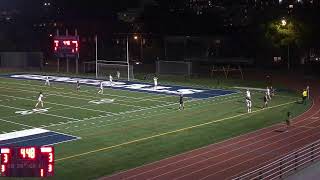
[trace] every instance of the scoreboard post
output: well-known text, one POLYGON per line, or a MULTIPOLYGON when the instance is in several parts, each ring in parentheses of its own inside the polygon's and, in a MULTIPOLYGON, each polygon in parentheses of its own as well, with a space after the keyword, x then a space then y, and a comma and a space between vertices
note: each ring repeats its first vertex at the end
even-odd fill
POLYGON ((1 147, 1 154, 0 167, 1 177, 49 177, 54 175, 54 147, 52 146, 38 147, 35 146, 31 147, 1 147))

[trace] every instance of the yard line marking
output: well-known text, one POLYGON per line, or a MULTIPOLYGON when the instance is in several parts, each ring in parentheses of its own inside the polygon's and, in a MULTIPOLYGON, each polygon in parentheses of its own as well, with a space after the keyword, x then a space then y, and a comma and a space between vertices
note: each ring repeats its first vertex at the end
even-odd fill
MULTIPOLYGON (((131 117, 138 117, 140 118, 136 118, 128 120, 112 123, 110 123, 102 126, 106 126, 116 124, 133 121, 137 119, 146 118, 148 118, 154 116, 162 115, 167 113, 169 112, 164 112, 166 113, 157 114, 146 117, 140 117, 140 114, 135 115, 131 115, 131 117)), ((159 106, 157 107, 152 107, 143 109, 136 111, 138 110, 130 111, 126 111, 126 113, 121 115, 124 115, 129 114, 135 112, 139 112, 144 110, 157 109, 159 108, 159 106)), ((78 122, 82 122, 91 120, 100 119, 109 116, 106 116, 102 117, 95 117, 88 119, 86 119, 78 121, 78 122)), ((146 114, 151 114, 155 112, 160 112, 168 109, 162 109, 164 110, 159 110, 147 112, 146 114)), ((241 99, 236 97, 238 96, 235 96, 235 98, 231 100, 225 101, 220 102, 223 103, 224 103, 236 100, 237 99, 241 99)), ((120 117, 122 118, 116 118, 112 120, 114 121, 121 119, 126 119, 129 117, 125 116, 120 117)), ((174 104, 164 105, 160 107, 165 107, 170 105, 176 105, 179 103, 172 103, 174 104)), ((200 100, 203 101, 202 99, 198 99, 196 100, 191 100, 188 102, 195 102, 200 100)), ((54 125, 50 126, 46 126, 46 127, 59 126, 59 124, 54 125)), ((114 116, 110 116, 113 117, 121 114, 115 114, 114 116)), ((112 121, 110 120, 103 120, 108 122, 112 121)), ((187 109, 192 109, 193 106, 187 109)), ((220 104, 221 103, 217 103, 213 105, 220 104)), ((206 101, 209 103, 210 103, 210 101, 206 101)), ((176 112, 174 111, 169 111, 172 112, 176 112)), ((98 127, 93 127, 96 128, 98 127)), ((89 129, 88 127, 87 129, 89 129)))
MULTIPOLYGON (((59 96, 67 98, 83 100, 90 101, 93 99, 88 99, 82 98, 71 96, 65 96, 60 94, 69 94, 71 93, 64 93, 60 92, 62 93, 57 93, 55 94, 51 93, 47 93, 48 95, 46 96, 59 96)), ((34 93, 35 92, 30 90, 18 88, 8 88, 0 87, 0 88, 5 89, 9 89, 14 91, 18 91, 34 93)), ((116 104, 125 106, 134 107, 140 107, 141 109, 141 106, 126 104, 114 102, 111 104, 116 104)), ((131 101, 126 101, 117 99, 116 101, 120 101, 129 102, 131 101)), ((95 99, 99 99, 99 97, 94 97, 95 99)), ((75 93, 71 94, 72 95, 75 95, 73 94, 75 93)), ((50 92, 49 90, 48 92, 50 92)))
MULTIPOLYGON (((79 120, 74 118, 63 116, 52 114, 41 112, 36 112, 33 114, 40 114, 49 116, 62 118, 64 119, 75 120, 79 120)), ((10 106, 2 105, 0 105, 0 106, 9 108, 19 110, 26 111, 27 109, 18 108, 10 106)))
MULTIPOLYGON (((110 94, 102 94, 105 95, 119 97, 127 99, 129 98, 130 99, 140 100, 145 98, 130 97, 118 95, 110 94)), ((0 83, 9 84, 23 85, 34 86, 43 87, 45 86, 38 85, 34 85, 22 83, 5 82, 4 82, 0 82, 0 83)), ((121 90, 124 91, 129 92, 131 91, 125 90, 121 90)), ((91 87, 95 88, 94 86, 89 86, 87 87, 91 87)), ((97 92, 95 91, 94 91, 86 90, 92 92, 97 92)), ((117 89, 117 91, 120 90, 122 89, 117 89)), ((7 79, 9 78, 5 78, 3 79, 7 79)), ((65 84, 67 83, 63 83, 61 84, 65 84)), ((35 90, 38 90, 36 89, 32 88, 35 90)), ((4 78, 2 77, 0 77, 0 78, 4 78)), ((31 81, 34 82, 36 81, 31 81)), ((83 92, 85 91, 80 91, 83 92)), ((144 94, 146 93, 141 93, 144 94)), ((48 91, 50 91, 49 89, 48 91)), ((69 92, 68 94, 70 94, 69 92)), ((155 93, 154 95, 156 95, 155 93)))
POLYGON ((30 128, 37 128, 29 125, 28 125, 20 123, 9 121, 5 120, 0 118, 0 122, 1 121, 9 123, 18 125, 30 128))
MULTIPOLYGON (((101 112, 106 112, 104 111, 99 110, 84 108, 76 106, 67 105, 56 103, 45 101, 45 103, 50 104, 61 106, 63 106, 77 109, 81 109, 90 111, 101 112)), ((32 101, 36 102, 36 100, 26 98, 13 96, 5 95, 0 94, 0 96, 11 97, 15 97, 19 99, 25 100, 32 101)))
MULTIPOLYGON (((97 149, 96 150, 88 151, 86 152, 73 155, 62 158, 56 159, 56 162, 78 157, 94 153, 107 150, 112 149, 126 145, 134 144, 135 143, 144 141, 167 135, 185 131, 188 130, 204 126, 215 123, 220 122, 231 119, 243 116, 248 115, 248 113, 243 113, 233 116, 224 118, 217 120, 212 121, 192 126, 185 128, 179 129, 172 131, 167 132, 147 137, 134 140, 111 146, 106 147, 97 149)), ((270 107, 253 111, 249 114, 252 114, 267 110, 279 107, 284 106, 295 103, 298 101, 291 101, 289 102, 270 107)))

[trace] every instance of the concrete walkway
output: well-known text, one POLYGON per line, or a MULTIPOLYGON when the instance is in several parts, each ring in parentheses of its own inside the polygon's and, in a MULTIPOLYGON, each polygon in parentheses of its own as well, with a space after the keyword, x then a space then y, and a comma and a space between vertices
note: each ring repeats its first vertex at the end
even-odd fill
POLYGON ((292 175, 285 179, 288 180, 315 180, 320 179, 320 160, 319 162, 308 167, 292 175))

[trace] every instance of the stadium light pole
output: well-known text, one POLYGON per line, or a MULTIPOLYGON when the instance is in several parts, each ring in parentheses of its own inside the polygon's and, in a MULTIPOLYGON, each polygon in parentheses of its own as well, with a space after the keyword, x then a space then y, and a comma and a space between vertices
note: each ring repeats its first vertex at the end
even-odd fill
MULTIPOLYGON (((287 67, 289 71, 290 68, 290 47, 288 42, 287 49, 287 55, 288 59, 287 62, 287 67)), ((281 22, 281 26, 283 27, 287 26, 287 20, 286 19, 282 19, 281 22)))
MULTIPOLYGON (((143 59, 143 38, 141 34, 140 39, 140 60, 142 63, 143 59)), ((134 38, 134 40, 138 40, 139 38, 139 36, 135 35, 134 38)))

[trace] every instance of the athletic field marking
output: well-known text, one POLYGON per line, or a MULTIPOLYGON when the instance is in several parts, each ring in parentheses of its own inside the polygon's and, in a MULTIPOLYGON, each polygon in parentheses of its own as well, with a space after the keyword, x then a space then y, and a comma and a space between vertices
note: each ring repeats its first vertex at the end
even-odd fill
POLYGON ((300 126, 293 125, 291 127, 301 128, 314 129, 318 127, 303 126, 299 125, 300 126))
MULTIPOLYGON (((62 104, 56 103, 45 101, 44 103, 50 104, 54 105, 67 107, 72 108, 86 110, 90 111, 101 112, 105 113, 107 112, 99 110, 84 108, 77 106, 66 105, 62 104)), ((36 100, 35 100, 27 98, 20 97, 14 96, 4 95, 0 94, 0 96, 9 97, 14 97, 18 99, 31 101, 36 102, 38 101, 36 100)))
POLYGON ((24 124, 10 121, 6 120, 0 118, 0 122, 1 121, 13 124, 22 126, 30 128, 36 128, 36 127, 24 124))
MULTIPOLYGON (((112 116, 102 116, 94 117, 87 119, 80 120, 76 122, 71 122, 74 123, 75 123, 94 120, 103 118, 108 117, 112 117, 117 116, 124 115, 136 112, 153 109, 159 109, 160 107, 164 107, 169 106, 176 105, 179 103, 172 103, 174 104, 170 104, 161 106, 157 106, 143 109, 130 111, 126 111, 121 113, 115 114, 112 116)), ((146 118, 148 118, 154 116, 162 115, 168 113, 168 112, 165 113, 152 115, 152 116, 145 117, 141 117, 141 114, 133 115, 130 116, 133 117, 135 116, 140 118, 135 118, 130 120, 120 121, 121 122, 110 123, 102 126, 106 126, 116 124, 133 121, 137 119, 146 118)), ((238 99, 237 96, 232 96, 235 98, 225 101, 223 101, 216 104, 219 104, 231 101, 238 99)), ((115 121, 121 119, 126 119, 129 117, 125 116, 121 116, 123 117, 113 119, 113 121, 115 121)), ((195 103, 189 108, 187 109, 191 109, 196 105, 205 104, 203 103, 195 103)), ((192 100, 188 102, 204 101, 201 99, 196 99, 198 100, 192 100)), ((57 124, 53 125, 49 125, 45 127, 48 127, 58 126, 61 124, 57 124)), ((156 112, 167 110, 168 109, 162 109, 164 110, 159 110, 155 111, 156 112)), ((150 111, 148 114, 154 113, 154 111, 150 111)), ((110 120, 103 120, 108 122, 112 120, 110 120)), ((210 101, 205 101, 208 103, 210 103, 210 101)), ((172 112, 176 112, 174 111, 169 111, 172 112)), ((93 127, 96 128, 98 127, 93 127)), ((89 129, 91 128, 86 128, 89 129)), ((222 98, 221 100, 223 100, 222 98)))
MULTIPOLYGON (((129 116, 134 119, 132 119, 121 121, 116 121, 118 120, 125 119, 129 119, 126 117, 122 117, 114 119, 112 120, 114 121, 108 120, 105 121, 110 122, 110 121, 113 123, 109 123, 97 126, 91 126, 87 128, 83 128, 71 131, 66 132, 66 133, 70 133, 77 132, 90 129, 94 129, 103 127, 107 126, 111 126, 117 124, 118 124, 135 121, 138 120, 145 119, 157 116, 165 115, 169 113, 177 112, 177 110, 169 111, 171 110, 162 109, 164 110, 158 110, 147 113, 148 114, 152 114, 152 115, 140 117, 142 116, 140 114, 129 116)), ((236 100, 234 99, 232 100, 230 100, 216 103, 213 105, 216 105, 232 101, 236 100)), ((189 108, 188 109, 200 108, 204 106, 193 106, 189 108)))
MULTIPOLYGON (((152 139, 163 136, 180 132, 196 128, 223 121, 239 117, 244 116, 249 114, 247 113, 244 113, 237 115, 220 119, 218 120, 213 121, 192 126, 186 128, 178 129, 176 130, 163 133, 147 137, 131 141, 130 141, 116 145, 111 146, 94 150, 83 153, 78 154, 69 156, 67 157, 56 159, 56 162, 62 161, 64 160, 82 156, 85 155, 94 153, 107 150, 112 149, 126 145, 132 144, 143 141, 147 140, 152 139)), ((286 105, 295 103, 297 101, 292 101, 290 102, 289 102, 281 104, 263 109, 260 109, 252 112, 251 114, 263 111, 270 109, 276 108, 277 107, 286 106, 286 105)))
MULTIPOLYGON (((132 97, 130 97, 118 95, 110 94, 102 94, 105 95, 112 96, 128 99, 128 98, 130 99, 141 100, 146 98, 150 96, 140 97, 141 98, 135 97, 130 96, 132 97)), ((22 83, 5 82, 0 82, 0 83, 9 84, 23 85, 34 86, 42 87, 42 88, 45 86, 38 85, 34 85, 22 83)), ((160 96, 164 96, 173 97, 168 95, 163 94, 160 94, 160 96)), ((91 90, 87 90, 88 93, 88 91, 90 92, 95 92, 96 94, 96 91, 91 90)), ((127 90, 121 90, 123 91, 130 92, 127 90)), ((32 89, 37 90, 39 89, 32 88, 32 89)), ((93 86, 86 86, 89 87, 95 87, 93 86)), ((117 89, 117 91, 120 90, 122 89, 117 89)), ((159 95, 157 94, 151 94, 154 95, 159 95)), ((145 94, 144 92, 140 94, 145 94)), ((71 94, 72 93, 68 93, 66 94, 71 94)), ((7 79, 9 78, 5 78, 3 79, 7 79)), ((65 84, 67 83, 63 83, 61 84, 65 84)), ((62 89, 66 90, 65 88, 62 89)), ((2 77, 0 77, 0 78, 4 78, 2 77)), ((51 90, 46 90, 49 91, 51 90)), ((83 92, 85 91, 80 91, 83 92)), ((138 93, 140 92, 135 92, 138 93)), ((67 93, 63 93, 65 94, 67 93)), ((91 94, 93 93, 89 93, 91 94)))
MULTIPOLYGON (((56 94, 48 93, 48 96, 59 96, 72 99, 76 99, 81 100, 90 101, 93 99, 88 99, 82 98, 71 96, 66 96, 58 94, 56 94)), ((16 91, 26 92, 35 93, 34 91, 18 88, 8 88, 0 87, 0 89, 6 89, 16 91)), ((124 106, 134 107, 138 107, 142 108, 139 106, 135 105, 131 105, 119 103, 113 102, 113 104, 123 105, 124 106)), ((52 103, 50 104, 60 105, 62 104, 52 103)), ((49 104, 51 103, 47 102, 45 102, 49 104)), ((122 100, 118 100, 116 101, 120 101, 122 100)), ((93 111, 93 109, 90 110, 93 111)), ((97 98, 99 97, 94 97, 97 98)))
MULTIPOLYGON (((65 119, 74 120, 79 121, 79 119, 77 119, 69 117, 63 116, 52 114, 47 113, 43 112, 37 112, 34 114, 40 114, 49 116, 62 118, 65 119)), ((27 111, 26 109, 18 108, 10 106, 2 105, 0 105, 0 106, 4 107, 18 110, 23 111, 27 111)), ((24 116, 23 114, 22 116, 24 116)))
MULTIPOLYGON (((204 177, 199 180, 201 180, 205 179, 211 176, 222 172, 237 166, 246 162, 248 162, 254 159, 257 159, 257 157, 261 157, 266 154, 270 154, 270 152, 275 152, 275 150, 281 149, 287 147, 291 146, 290 145, 301 141, 314 136, 314 135, 315 134, 311 135, 288 144, 284 146, 279 147, 272 150, 258 155, 252 158, 241 161, 241 163, 234 164, 224 169, 217 172, 215 172, 204 177)), ((189 173, 183 175, 176 178, 174 179, 180 179, 190 175, 201 171, 209 168, 213 166, 215 166, 224 162, 226 162, 232 159, 234 159, 243 155, 243 154, 237 156, 218 162, 220 163, 213 164, 189 173)), ((278 141, 270 143, 261 147, 260 148, 249 151, 246 151, 244 154, 248 154, 256 151, 263 148, 280 142, 286 139, 288 139, 292 137, 288 137, 278 141)), ((310 130, 307 130, 303 131, 294 135, 299 135, 306 132, 307 131, 309 131, 310 130)))
POLYGON ((310 118, 314 120, 315 119, 319 119, 319 117, 312 117, 310 118))

